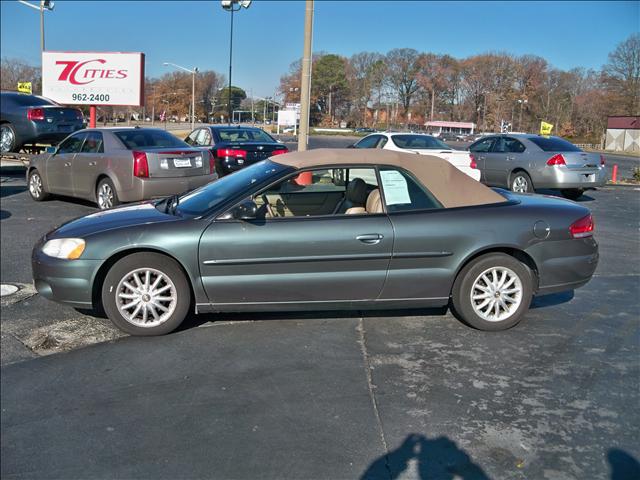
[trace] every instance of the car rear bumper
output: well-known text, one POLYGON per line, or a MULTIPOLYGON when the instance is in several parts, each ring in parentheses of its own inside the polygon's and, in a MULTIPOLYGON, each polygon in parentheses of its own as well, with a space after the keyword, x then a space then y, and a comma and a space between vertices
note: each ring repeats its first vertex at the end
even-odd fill
POLYGON ((164 197, 175 194, 180 194, 197 188, 217 179, 219 175, 215 174, 180 177, 150 178, 140 179, 142 178, 134 178, 132 188, 118 192, 119 199, 125 202, 129 202, 145 200, 157 197, 164 197))
POLYGON ((538 272, 538 288, 536 293, 541 295, 575 289, 587 283, 592 277, 597 267, 599 259, 598 244, 592 237, 581 239, 575 239, 551 242, 543 242, 535 245, 527 250, 537 264, 538 272))
POLYGON ((28 121, 21 125, 17 135, 20 144, 57 144, 72 133, 83 128, 83 123, 70 123, 68 127, 61 128, 59 125, 42 122, 28 121))
POLYGON ((34 285, 39 294, 48 299, 78 308, 93 308, 92 295, 93 280, 101 262, 100 260, 67 260, 50 257, 41 252, 43 242, 39 242, 34 248, 32 255, 32 268, 34 285))
POLYGON ((552 167, 546 167, 538 172, 537 178, 532 178, 535 188, 570 189, 584 189, 605 186, 607 179, 606 168, 588 169, 571 169, 564 166, 556 166, 552 167))

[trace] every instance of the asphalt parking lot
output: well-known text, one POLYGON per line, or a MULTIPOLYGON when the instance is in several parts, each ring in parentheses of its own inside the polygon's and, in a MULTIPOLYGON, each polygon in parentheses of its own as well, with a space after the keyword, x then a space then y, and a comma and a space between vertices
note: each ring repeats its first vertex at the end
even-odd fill
MULTIPOLYGON (((2 466, 2 478, 289 478, 293 479, 408 478, 521 479, 640 478, 640 302, 639 187, 610 186, 587 193, 580 201, 594 212, 601 259, 593 281, 574 292, 536 298, 526 320, 508 332, 488 333, 468 329, 447 312, 422 310, 213 315, 191 318, 180 332, 161 338, 125 338, 107 322, 44 300, 30 289, 30 251, 39 236, 66 220, 95 211, 91 203, 56 198, 39 204, 30 200, 21 174, 1 171, 1 281, 23 287, 18 295, 2 299, 2 466)), ((341 146, 354 140, 342 137, 312 138, 312 146, 341 146)))

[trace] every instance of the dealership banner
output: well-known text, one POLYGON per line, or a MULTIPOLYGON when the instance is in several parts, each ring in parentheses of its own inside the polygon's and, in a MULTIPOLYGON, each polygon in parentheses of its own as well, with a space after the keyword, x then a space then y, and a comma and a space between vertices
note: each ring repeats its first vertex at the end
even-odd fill
POLYGON ((144 104, 144 53, 60 52, 43 51, 42 70, 43 96, 62 104, 97 105, 141 106, 144 104))

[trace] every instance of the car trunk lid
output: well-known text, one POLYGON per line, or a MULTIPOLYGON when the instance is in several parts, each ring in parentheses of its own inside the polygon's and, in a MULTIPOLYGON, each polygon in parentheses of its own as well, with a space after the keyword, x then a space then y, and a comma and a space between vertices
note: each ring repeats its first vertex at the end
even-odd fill
MULTIPOLYGON (((254 163, 273 156, 275 151, 287 152, 288 150, 284 145, 278 144, 272 144, 257 142, 235 142, 226 144, 224 148, 219 148, 218 150, 227 150, 245 151, 245 163, 254 163)), ((218 156, 226 156, 218 154, 218 156)))
POLYGON ((148 167, 148 177, 160 177, 164 178, 193 176, 209 174, 210 167, 208 151, 189 148, 142 148, 135 151, 145 154, 148 167))
POLYGON ((597 171, 601 164, 601 158, 599 154, 595 153, 577 151, 565 152, 546 152, 549 156, 549 160, 557 155, 561 155, 564 160, 566 167, 572 170, 591 172, 597 171))

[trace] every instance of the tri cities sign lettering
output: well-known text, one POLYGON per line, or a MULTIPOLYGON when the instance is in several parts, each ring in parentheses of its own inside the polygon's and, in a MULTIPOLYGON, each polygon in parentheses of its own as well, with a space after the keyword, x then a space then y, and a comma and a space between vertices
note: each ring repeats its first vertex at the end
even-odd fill
POLYGON ((42 68, 43 96, 62 104, 140 106, 144 105, 144 53, 66 52, 55 52, 47 51, 43 53, 42 68))

